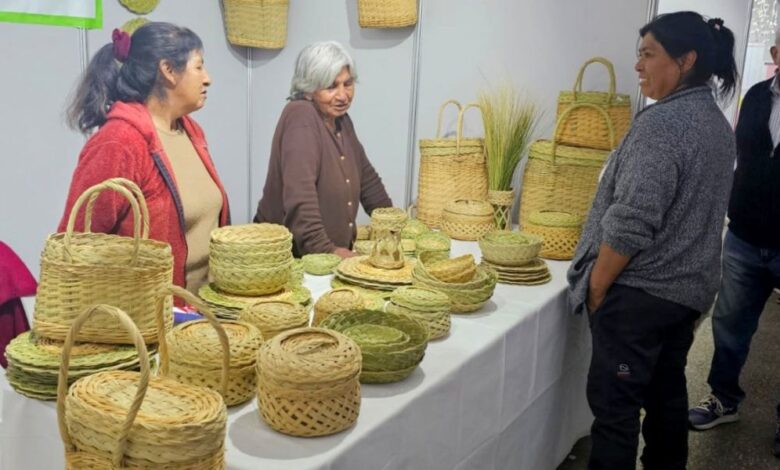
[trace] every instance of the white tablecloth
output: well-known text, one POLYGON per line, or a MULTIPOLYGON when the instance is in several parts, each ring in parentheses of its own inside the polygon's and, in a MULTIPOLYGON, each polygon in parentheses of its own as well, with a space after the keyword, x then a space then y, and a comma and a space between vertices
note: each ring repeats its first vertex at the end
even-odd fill
MULTIPOLYGON (((585 385, 590 353, 590 338, 586 319, 566 313, 565 276, 568 262, 548 262, 554 280, 542 286, 514 286, 499 284, 491 301, 481 311, 468 315, 453 315, 450 336, 430 343, 420 367, 404 382, 382 385, 363 385, 360 415, 355 426, 336 435, 318 438, 294 438, 274 432, 258 417, 256 401, 229 410, 226 460, 229 469, 337 469, 341 470, 398 469, 519 469, 538 470, 553 469, 563 460, 577 439, 587 434, 592 418, 585 399, 585 385)), ((0 380, 0 469, 52 469, 64 467, 63 447, 57 430, 55 404, 25 398, 12 391, 3 374, 0 380)), ((327 290, 329 277, 307 276, 306 282, 315 297, 327 290)), ((453 255, 479 252, 475 243, 453 242, 453 255)))

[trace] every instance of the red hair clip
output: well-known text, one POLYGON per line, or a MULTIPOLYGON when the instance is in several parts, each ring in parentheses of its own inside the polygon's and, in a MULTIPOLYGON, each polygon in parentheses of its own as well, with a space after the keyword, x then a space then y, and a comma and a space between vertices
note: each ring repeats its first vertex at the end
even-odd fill
POLYGON ((124 62, 128 58, 131 44, 131 36, 126 32, 119 29, 114 29, 112 33, 113 50, 114 58, 120 62, 124 62))

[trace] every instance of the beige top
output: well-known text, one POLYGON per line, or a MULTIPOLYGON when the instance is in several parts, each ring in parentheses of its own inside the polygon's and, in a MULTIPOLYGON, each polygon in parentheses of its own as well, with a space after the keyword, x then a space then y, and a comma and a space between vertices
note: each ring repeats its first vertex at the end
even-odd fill
POLYGON ((222 197, 218 187, 208 173, 186 133, 182 130, 174 131, 157 128, 157 132, 165 152, 170 160, 185 219, 185 236, 187 244, 186 275, 186 289, 194 293, 204 284, 208 282, 208 259, 210 235, 211 231, 218 227, 220 212, 222 208, 222 197))

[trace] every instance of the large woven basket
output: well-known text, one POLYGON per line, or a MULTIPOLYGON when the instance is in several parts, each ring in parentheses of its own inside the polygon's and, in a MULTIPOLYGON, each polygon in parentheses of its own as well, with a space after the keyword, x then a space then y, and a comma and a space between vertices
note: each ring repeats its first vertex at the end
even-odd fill
POLYGON ((614 138, 610 135, 610 131, 603 118, 599 113, 590 108, 584 107, 577 108, 563 124, 559 137, 559 142, 564 145, 607 150, 612 150, 625 134, 630 126, 631 116, 630 95, 616 93, 616 84, 614 68, 610 61, 602 57, 594 57, 583 64, 579 71, 572 90, 560 92, 558 99, 557 114, 559 118, 573 104, 588 103, 598 106, 605 110, 614 129, 614 138), (597 63, 605 66, 609 75, 609 88, 607 92, 601 91, 582 91, 582 81, 585 70, 589 65, 597 63))
POLYGON ((287 34, 288 6, 289 0, 223 0, 225 28, 229 42, 234 45, 268 49, 280 49, 285 46, 287 34))
POLYGON ((227 416, 225 404, 218 393, 205 388, 182 384, 169 378, 150 376, 149 358, 144 342, 131 318, 116 307, 98 305, 83 312, 73 323, 65 342, 59 376, 57 410, 59 429, 64 444, 67 469, 136 469, 215 470, 224 468, 224 444, 227 416), (122 371, 100 372, 78 380, 68 389, 68 375, 72 347, 83 325, 94 318, 97 312, 118 321, 133 340, 138 352, 141 368, 141 373, 122 371))
POLYGON ((446 203, 456 199, 485 199, 487 195, 487 174, 483 138, 463 138, 463 115, 470 108, 479 109, 478 105, 472 104, 462 107, 456 100, 449 100, 442 104, 439 111, 436 138, 419 140, 420 162, 418 185, 417 218, 431 228, 439 228, 442 211, 446 203), (441 128, 443 112, 449 104, 454 104, 459 110, 455 138, 441 138, 441 128))
POLYGON ((563 212, 539 211, 529 215, 526 231, 537 235, 543 239, 543 245, 539 255, 543 258, 558 260, 569 260, 573 258, 582 230, 583 216, 563 212))
POLYGON ((312 325, 317 326, 326 318, 335 313, 348 310, 352 310, 365 308, 367 301, 356 289, 350 288, 336 288, 325 293, 314 303, 314 315, 312 325))
POLYGON ((263 339, 267 341, 279 334, 285 331, 302 327, 308 326, 309 322, 309 315, 306 308, 300 304, 292 301, 282 300, 263 300, 248 306, 242 310, 239 319, 241 321, 253 325, 259 329, 262 335, 263 339))
POLYGON ((359 414, 361 399, 358 377, 361 369, 361 353, 354 341, 337 332, 320 328, 300 328, 281 333, 263 345, 258 354, 257 365, 258 385, 257 396, 260 416, 270 427, 280 432, 295 436, 318 436, 336 433, 353 425, 359 414))
POLYGON ((474 241, 479 239, 486 233, 494 229, 495 225, 492 206, 484 200, 471 200, 459 199, 451 201, 446 204, 442 213, 442 221, 441 225, 442 229, 446 234, 455 239, 460 240, 474 241))
POLYGON ((479 246, 481 250, 483 259, 496 264, 507 266, 520 266, 528 263, 538 256, 542 246, 542 238, 533 234, 521 232, 512 232, 499 230, 486 233, 479 241, 479 246))
POLYGON ((256 377, 255 370, 256 354, 263 341, 260 331, 254 326, 245 322, 229 321, 219 322, 204 302, 184 289, 174 287, 173 293, 195 307, 206 319, 183 323, 172 329, 166 336, 168 353, 166 362, 163 357, 163 373, 182 383, 206 387, 221 394, 227 406, 237 405, 251 399, 256 392, 256 377))
MULTIPOLYGON (((124 310, 134 320, 147 344, 156 342, 158 335, 158 317, 162 318, 165 330, 171 328, 173 322, 170 296, 163 297, 164 301, 159 300, 173 279, 173 258, 170 246, 166 243, 148 239, 149 219, 146 203, 139 187, 129 180, 115 177, 87 189, 76 201, 71 211, 65 232, 49 236, 41 255, 41 275, 36 299, 33 328, 39 335, 60 340, 65 338, 74 319, 88 307, 97 304, 113 305, 124 310), (117 191, 129 201, 134 220, 134 236, 130 237, 90 232, 92 211, 98 196, 105 190, 117 191), (74 231, 77 216, 85 202, 84 233, 74 231)), ((125 344, 131 341, 125 332, 117 330, 114 320, 106 316, 98 315, 82 329, 80 337, 83 341, 125 344)))
POLYGON ((564 124, 572 113, 581 108, 587 108, 599 114, 610 131, 610 135, 614 136, 609 118, 603 108, 592 104, 580 103, 570 107, 559 117, 552 141, 538 140, 531 145, 523 179, 519 213, 520 228, 524 229, 530 213, 536 211, 563 211, 582 214, 588 213, 598 185, 599 174, 609 155, 609 151, 560 145, 559 136, 564 124))
POLYGON ((358 0, 358 15, 360 28, 398 28, 411 26, 417 23, 417 0, 358 0))

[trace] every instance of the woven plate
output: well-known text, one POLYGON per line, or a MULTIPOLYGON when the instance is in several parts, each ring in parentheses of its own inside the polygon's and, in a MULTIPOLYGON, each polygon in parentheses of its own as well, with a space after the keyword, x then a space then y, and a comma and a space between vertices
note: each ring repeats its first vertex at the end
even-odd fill
POLYGON ((540 258, 536 258, 528 263, 520 266, 507 266, 495 264, 484 259, 482 260, 481 265, 489 267, 500 273, 515 274, 535 273, 549 271, 546 262, 540 258))
POLYGON ((316 254, 308 254, 303 256, 302 260, 305 272, 314 275, 325 275, 332 274, 334 268, 341 262, 341 258, 337 255, 328 253, 318 253, 316 254))
POLYGON ((368 260, 368 256, 358 256, 345 259, 340 263, 336 269, 337 273, 341 274, 349 278, 361 280, 372 283, 389 284, 406 285, 411 284, 411 272, 416 261, 409 259, 405 259, 405 263, 402 268, 394 270, 379 269, 370 264, 368 260))
POLYGON ((253 297, 247 296, 241 296, 229 294, 222 291, 212 284, 207 284, 200 288, 198 294, 201 298, 210 304, 236 309, 242 309, 254 303, 264 300, 289 300, 303 304, 308 303, 311 299, 311 293, 306 287, 300 286, 288 287, 276 293, 270 295, 253 297))
MULTIPOLYGON (((37 337, 29 331, 16 336, 7 346, 5 353, 9 360, 21 366, 55 371, 57 374, 60 366, 63 342, 37 337)), ((138 362, 137 352, 134 346, 114 345, 87 343, 77 343, 71 351, 71 362, 70 369, 75 372, 82 369, 97 370, 108 366, 138 362)))
POLYGON ((445 294, 437 290, 416 286, 410 286, 406 287, 401 287, 395 290, 389 298, 393 303, 403 307, 417 311, 426 312, 436 312, 448 310, 451 304, 449 297, 445 294))
POLYGON ((392 291, 364 287, 353 283, 347 280, 335 276, 331 279, 330 286, 335 289, 337 288, 348 287, 358 291, 367 299, 380 299, 383 301, 388 299, 392 293, 392 291))
POLYGON ((159 0, 119 0, 120 4, 121 4, 130 11, 137 14, 142 15, 147 14, 151 12, 158 6, 159 0))

